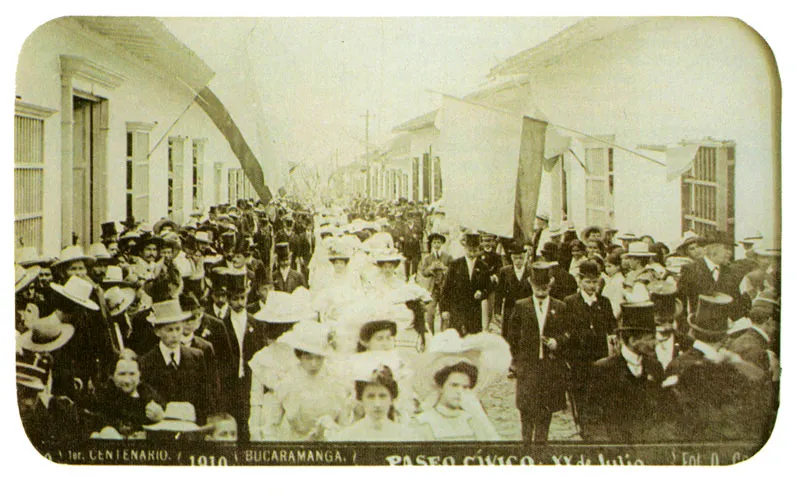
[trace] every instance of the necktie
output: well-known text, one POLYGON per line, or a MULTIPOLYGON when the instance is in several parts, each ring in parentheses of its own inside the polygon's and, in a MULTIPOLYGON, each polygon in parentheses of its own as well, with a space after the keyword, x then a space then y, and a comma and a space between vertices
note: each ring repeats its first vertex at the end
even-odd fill
POLYGON ((712 275, 714 280, 717 281, 718 281, 720 273, 719 269, 720 268, 716 267, 712 270, 712 275))
POLYGON ((176 361, 175 353, 171 351, 170 356, 170 361, 169 366, 175 370, 177 370, 178 369, 178 365, 176 361))

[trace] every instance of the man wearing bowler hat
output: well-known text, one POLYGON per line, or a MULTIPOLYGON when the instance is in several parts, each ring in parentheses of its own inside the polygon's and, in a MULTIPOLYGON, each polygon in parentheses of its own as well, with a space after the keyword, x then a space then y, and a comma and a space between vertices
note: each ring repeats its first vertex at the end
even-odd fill
POLYGON ((600 267, 592 261, 585 261, 578 267, 578 292, 565 298, 567 342, 563 345, 565 357, 570 365, 570 378, 572 402, 577 415, 582 416, 583 407, 586 403, 588 378, 594 362, 609 355, 610 338, 617 326, 610 301, 598 292, 600 280, 600 267))
POLYGON ((687 320, 694 340, 691 348, 669 365, 662 386, 672 390, 677 400, 680 437, 685 441, 708 442, 735 439, 766 441, 769 430, 764 424, 766 411, 762 387, 766 379, 766 372, 724 347, 728 325, 728 309, 734 302, 730 296, 720 293, 698 295, 696 308, 689 315, 687 320))
POLYGON ((249 415, 249 400, 251 373, 249 362, 253 355, 266 345, 266 337, 263 329, 246 309, 247 297, 250 290, 245 271, 229 271, 227 275, 229 296, 229 311, 223 321, 229 335, 233 337, 233 351, 234 359, 229 359, 226 363, 228 367, 221 367, 220 374, 223 395, 226 399, 224 403, 227 411, 235 417, 243 430, 240 434, 245 439, 250 438, 246 426, 246 422, 249 415))
POLYGON ((639 302, 622 302, 621 307, 621 326, 614 331, 621 341, 619 352, 595 362, 589 380, 588 401, 590 417, 585 418, 584 437, 595 441, 610 441, 616 443, 631 443, 654 442, 674 439, 673 408, 674 404, 670 403, 670 393, 661 388, 665 372, 655 355, 656 338, 655 309, 653 301, 639 302))
POLYGON ((479 332, 483 329, 482 310, 482 301, 487 298, 491 285, 489 269, 479 258, 481 253, 480 234, 473 232, 467 232, 462 237, 462 244, 465 250, 465 256, 453 260, 450 264, 444 280, 441 303, 443 327, 456 329, 462 336, 479 332))
POLYGON ((526 254, 523 246, 517 242, 513 242, 507 246, 507 252, 513 264, 502 267, 498 273, 499 278, 496 293, 497 312, 502 313, 501 328, 503 337, 508 338, 508 324, 516 302, 532 295, 532 291, 529 280, 530 272, 526 254))
POLYGON ((527 275, 532 295, 518 300, 513 307, 509 321, 507 337, 514 360, 517 380, 516 403, 520 413, 523 442, 543 442, 547 440, 552 414, 566 407, 567 369, 564 359, 560 355, 566 341, 565 318, 565 304, 548 296, 553 280, 548 269, 556 263, 536 262, 530 266, 527 275))
POLYGON ((419 274, 429 282, 426 288, 430 291, 432 299, 426 306, 426 322, 430 331, 434 333, 434 322, 435 314, 441 300, 441 296, 444 282, 445 273, 452 259, 450 255, 442 249, 446 241, 446 237, 442 234, 437 232, 431 232, 428 237, 428 253, 422 260, 419 267, 419 274))
POLYGON ((291 268, 292 258, 292 254, 289 243, 280 243, 275 246, 276 259, 278 268, 273 272, 273 284, 276 291, 281 291, 291 293, 298 287, 308 287, 307 281, 302 273, 291 268))
POLYGON ((200 420, 214 410, 212 395, 213 384, 207 360, 202 351, 182 344, 183 324, 192 314, 182 311, 178 300, 168 300, 153 304, 149 319, 159 340, 158 344, 141 358, 140 364, 142 375, 142 380, 150 385, 168 402, 188 402, 193 405, 200 420))
POLYGON ((686 305, 688 313, 695 313, 697 306, 698 295, 710 295, 717 292, 730 296, 733 300, 732 306, 725 308, 734 321, 744 315, 749 307, 749 297, 742 295, 739 288, 742 277, 731 271, 729 264, 733 253, 734 241, 730 236, 723 232, 716 231, 705 239, 704 256, 699 260, 687 265, 682 268, 679 283, 678 296, 686 305))

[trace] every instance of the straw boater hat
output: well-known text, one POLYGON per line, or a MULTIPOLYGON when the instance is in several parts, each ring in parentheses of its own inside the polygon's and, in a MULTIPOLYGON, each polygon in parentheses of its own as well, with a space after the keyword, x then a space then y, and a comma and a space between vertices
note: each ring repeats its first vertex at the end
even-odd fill
POLYGON ((76 276, 72 276, 63 286, 55 283, 50 284, 51 288, 59 294, 80 305, 94 311, 99 311, 99 305, 90 299, 93 288, 92 284, 85 280, 76 276))
POLYGON ((164 218, 162 218, 153 225, 153 233, 158 236, 162 235, 163 230, 168 227, 172 229, 172 231, 176 233, 179 231, 179 227, 177 223, 171 220, 164 218))
POLYGON ((112 260, 113 258, 103 243, 93 243, 89 248, 87 254, 95 260, 98 261, 105 261, 112 260))
POLYGON ((194 233, 194 238, 196 242, 199 242, 211 244, 213 242, 211 238, 210 232, 206 231, 198 231, 194 233))
POLYGON ((83 250, 80 246, 74 245, 72 246, 68 246, 64 248, 59 256, 52 265, 52 267, 57 268, 76 261, 92 262, 93 258, 84 254, 83 250))
POLYGON ((193 314, 190 312, 185 312, 181 310, 179 300, 168 300, 163 302, 153 303, 151 307, 152 311, 148 318, 149 322, 154 325, 158 325, 169 324, 183 321, 189 318, 193 314))
POLYGON ((632 242, 629 246, 628 252, 621 255, 624 257, 642 257, 647 258, 652 257, 657 255, 649 250, 649 245, 645 242, 632 242))
POLYGON ((74 335, 75 329, 73 325, 62 323, 55 314, 51 314, 34 322, 30 330, 22 334, 17 342, 19 346, 26 350, 34 352, 52 352, 64 346, 74 335))
POLYGON ((37 253, 35 248, 28 246, 22 246, 16 250, 15 259, 15 263, 22 266, 22 267, 39 266, 45 265, 53 261, 53 258, 47 257, 37 253))
POLYGON ((118 287, 116 286, 106 290, 104 295, 109 315, 113 317, 118 315, 128 309, 135 300, 136 296, 136 291, 129 287, 118 287))
POLYGON ((17 385, 38 391, 43 391, 45 390, 50 371, 47 362, 48 357, 36 355, 32 364, 16 361, 16 379, 17 385))
POLYGON ((683 267, 694 262, 690 257, 672 256, 668 256, 665 262, 665 266, 666 270, 673 274, 678 275, 681 273, 683 267))
POLYGON ((123 278, 123 271, 121 267, 117 266, 108 266, 101 284, 102 288, 119 287, 131 287, 135 284, 131 281, 128 281, 123 278))
POLYGON ((41 270, 39 267, 34 267, 26 269, 18 265, 15 268, 15 293, 17 293, 24 289, 34 281, 38 276, 41 270))
POLYGON ((754 250, 756 255, 774 258, 777 258, 781 256, 781 248, 772 248, 758 247, 754 250))
POLYGON ((150 431, 192 432, 201 429, 196 423, 196 413, 193 404, 186 402, 168 402, 165 411, 164 418, 157 423, 149 425, 144 425, 143 428, 150 431))
POLYGON ((763 235, 759 232, 755 233, 745 237, 737 242, 741 245, 747 249, 752 246, 759 243, 763 240, 763 235))
POLYGON ((616 237, 620 240, 623 241, 635 241, 639 239, 639 237, 634 234, 630 232, 626 232, 616 237))

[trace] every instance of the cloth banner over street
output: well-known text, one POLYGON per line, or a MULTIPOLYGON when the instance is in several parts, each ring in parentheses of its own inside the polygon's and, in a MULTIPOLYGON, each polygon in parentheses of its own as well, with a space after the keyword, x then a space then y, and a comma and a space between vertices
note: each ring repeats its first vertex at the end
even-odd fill
POLYGON ((526 241, 533 240, 534 234, 534 221, 536 214, 543 170, 547 123, 533 118, 524 117, 521 137, 516 196, 514 238, 522 237, 526 241))
POLYGON ((517 116, 500 112, 444 95, 441 114, 441 141, 442 177, 448 180, 443 192, 442 207, 452 223, 476 230, 482 230, 506 237, 512 237, 515 206, 515 198, 511 193, 516 192, 516 185, 522 127, 522 120, 517 116))

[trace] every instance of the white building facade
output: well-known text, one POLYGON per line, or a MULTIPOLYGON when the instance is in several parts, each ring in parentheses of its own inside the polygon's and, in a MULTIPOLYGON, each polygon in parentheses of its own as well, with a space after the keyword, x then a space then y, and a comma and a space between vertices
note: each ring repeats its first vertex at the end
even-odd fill
POLYGON ((591 224, 608 225, 640 235, 648 234, 669 244, 679 240, 683 231, 725 230, 740 238, 759 231, 776 245, 780 238, 780 181, 778 108, 780 85, 772 54, 761 38, 740 21, 717 18, 601 18, 582 21, 539 46, 504 61, 490 72, 505 84, 476 98, 482 101, 550 122, 559 133, 571 138, 572 147, 554 159, 555 163, 543 176, 537 211, 549 213, 553 221, 569 220, 579 228, 591 224), (666 163, 666 147, 699 145, 691 170, 670 180, 666 175, 667 168, 641 156, 666 163))
POLYGON ((54 256, 73 240, 84 247, 100 240, 100 224, 107 221, 122 221, 132 216, 137 221, 153 222, 164 216, 183 224, 191 213, 219 203, 231 202, 252 192, 226 139, 194 100, 196 90, 205 86, 214 74, 198 57, 176 39, 156 19, 96 18, 58 18, 40 27, 28 37, 20 54, 16 79, 15 148, 15 241, 54 256), (233 178, 240 186, 228 185, 233 178))

